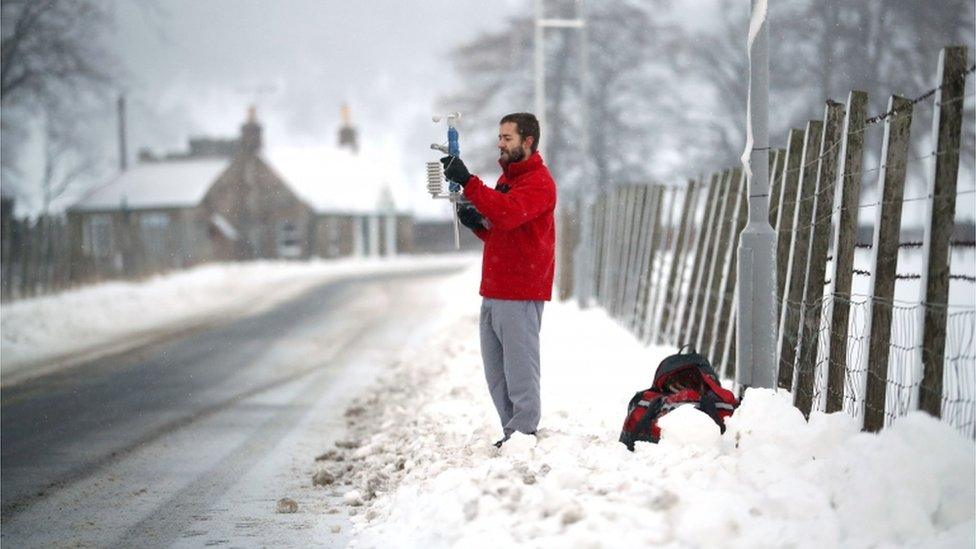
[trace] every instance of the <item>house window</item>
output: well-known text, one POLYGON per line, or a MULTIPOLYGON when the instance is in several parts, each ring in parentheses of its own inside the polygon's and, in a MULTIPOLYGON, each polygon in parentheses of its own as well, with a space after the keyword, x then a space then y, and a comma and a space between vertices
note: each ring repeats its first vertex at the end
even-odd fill
POLYGON ((302 248, 302 240, 298 225, 294 221, 283 221, 278 223, 277 232, 277 252, 278 257, 287 258, 296 258, 301 256, 302 248))
POLYGON ((165 258, 168 253, 167 241, 167 237, 169 221, 169 215, 162 213, 148 213, 140 215, 140 235, 146 254, 148 258, 160 259, 165 258))
POLYGON ((113 235, 112 218, 110 214, 94 214, 88 216, 83 226, 82 245, 87 256, 98 258, 105 258, 111 256, 113 247, 113 235))

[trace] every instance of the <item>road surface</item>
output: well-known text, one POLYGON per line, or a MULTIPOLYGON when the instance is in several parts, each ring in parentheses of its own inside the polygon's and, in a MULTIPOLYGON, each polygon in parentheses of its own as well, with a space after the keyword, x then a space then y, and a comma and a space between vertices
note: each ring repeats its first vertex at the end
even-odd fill
POLYGON ((391 362, 438 327, 439 314, 447 298, 438 287, 458 268, 365 276, 326 283, 261 315, 226 322, 173 340, 102 359, 2 389, 2 442, 1 540, 12 547, 89 546, 274 546, 343 545, 348 541, 349 521, 335 489, 311 487, 314 456, 342 434, 344 406, 391 362), (276 500, 290 496, 300 504, 297 514, 276 514, 276 500))

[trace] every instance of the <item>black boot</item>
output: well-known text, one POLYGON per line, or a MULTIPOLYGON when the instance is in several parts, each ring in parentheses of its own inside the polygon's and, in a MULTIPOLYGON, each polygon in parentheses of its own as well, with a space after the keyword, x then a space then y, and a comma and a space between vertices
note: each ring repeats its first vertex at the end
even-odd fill
MULTIPOLYGON (((511 435, 506 435, 501 439, 495 442, 494 445, 497 448, 501 448, 504 443, 509 440, 511 435)), ((538 437, 537 436, 537 431, 533 431, 528 433, 523 433, 525 434, 538 437)))

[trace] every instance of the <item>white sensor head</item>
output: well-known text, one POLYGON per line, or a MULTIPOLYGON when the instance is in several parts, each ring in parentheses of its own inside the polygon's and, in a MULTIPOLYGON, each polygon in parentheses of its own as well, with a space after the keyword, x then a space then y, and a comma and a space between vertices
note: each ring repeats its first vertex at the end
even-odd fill
MULTIPOLYGON (((448 114, 447 119, 448 124, 453 124, 461 119, 461 113, 456 111, 448 114)), ((431 118, 434 123, 439 123, 444 117, 440 115, 433 115, 431 118)))

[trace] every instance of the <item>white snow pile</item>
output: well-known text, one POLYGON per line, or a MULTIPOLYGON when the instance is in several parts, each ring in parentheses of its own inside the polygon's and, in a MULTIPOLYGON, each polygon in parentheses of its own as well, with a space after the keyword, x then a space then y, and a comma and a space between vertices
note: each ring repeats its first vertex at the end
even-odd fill
POLYGON ((40 371, 46 362, 112 345, 137 344, 141 339, 167 331, 182 330, 204 323, 258 313, 327 281, 349 276, 452 266, 468 266, 475 260, 470 255, 450 256, 405 256, 393 258, 292 261, 266 261, 209 264, 136 282, 107 282, 60 293, 4 304, 0 312, 0 333, 4 384, 40 371))
POLYGON ((624 547, 645 546, 686 547, 887 547, 892 546, 971 547, 975 544, 976 452, 973 442, 936 420, 921 414, 908 415, 880 434, 861 433, 850 416, 814 414, 808 423, 792 405, 789 393, 750 389, 723 436, 710 418, 687 406, 663 418, 661 444, 639 443, 633 454, 617 441, 627 403, 635 391, 648 387, 655 365, 672 349, 643 347, 599 311, 581 311, 570 305, 547 304, 543 324, 543 418, 538 438, 518 434, 499 450, 490 445, 501 433, 484 381, 477 342, 477 301, 471 300, 469 311, 437 340, 393 366, 371 394, 363 397, 347 412, 350 440, 339 441, 324 465, 337 474, 337 494, 345 494, 358 531, 353 543, 360 547, 624 547))

